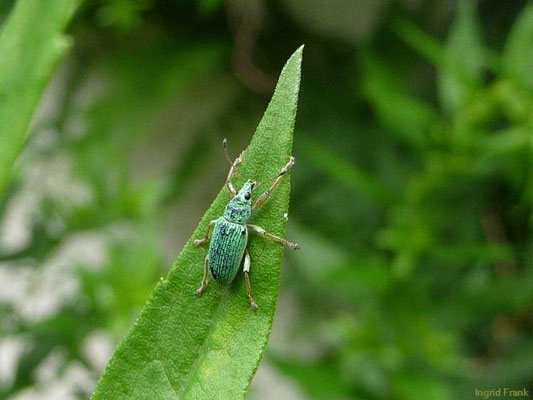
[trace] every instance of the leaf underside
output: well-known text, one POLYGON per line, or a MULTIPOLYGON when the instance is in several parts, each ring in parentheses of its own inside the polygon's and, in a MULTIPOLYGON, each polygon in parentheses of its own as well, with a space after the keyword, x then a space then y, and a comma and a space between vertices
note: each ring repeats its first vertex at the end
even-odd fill
POLYGON ((63 36, 62 32, 74 12, 78 2, 74 0, 18 0, 13 9, 0 34, 0 195, 3 191, 8 181, 14 161, 23 147, 32 116, 46 84, 56 65, 68 48, 70 43, 67 37, 63 36))
MULTIPOLYGON (((224 287, 211 281, 207 290, 200 299, 193 295, 201 280, 207 247, 198 249, 193 246, 193 240, 202 236, 209 221, 220 216, 229 199, 228 193, 222 189, 176 260, 167 278, 159 282, 138 319, 114 353, 97 386, 93 399, 230 399, 243 398, 261 359, 271 328, 279 287, 281 259, 284 248, 278 243, 252 236, 248 246, 251 258, 251 279, 254 296, 260 307, 256 312, 250 311, 241 272, 230 286, 224 287)), ((290 58, 282 71, 273 97, 245 153, 239 169, 241 175, 234 180, 238 187, 246 179, 262 180, 275 176, 290 157, 300 79, 302 46, 290 58)), ((251 222, 277 235, 284 236, 286 223, 283 216, 288 210, 290 183, 288 174, 265 205, 253 215, 251 222)))

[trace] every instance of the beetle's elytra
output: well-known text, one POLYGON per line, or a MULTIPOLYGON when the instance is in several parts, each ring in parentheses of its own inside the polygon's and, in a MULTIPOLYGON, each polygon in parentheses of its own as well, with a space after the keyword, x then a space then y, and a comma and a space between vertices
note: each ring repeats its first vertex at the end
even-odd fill
MULTIPOLYGON (((286 173, 295 163, 294 157, 290 158, 289 162, 283 167, 268 190, 263 193, 252 206, 252 192, 259 185, 251 180, 246 181, 240 190, 236 191, 231 181, 236 171, 237 167, 242 161, 243 153, 231 163, 225 186, 232 197, 225 208, 223 216, 215 220, 210 221, 203 238, 194 241, 194 245, 198 247, 209 240, 210 232, 214 225, 214 229, 209 248, 204 264, 204 275, 201 285, 196 292, 199 297, 207 287, 209 276, 220 284, 231 284, 242 263, 246 287, 246 293, 252 310, 256 310, 258 307, 252 296, 249 274, 251 262, 247 247, 249 231, 257 234, 295 249, 299 248, 298 244, 290 242, 267 232, 259 226, 247 223, 253 211, 263 205, 286 173)), ((224 147, 227 159, 227 142, 224 138, 224 147)))
POLYGON ((216 221, 212 239, 207 256, 208 260, 209 270, 214 280, 222 284, 229 284, 234 278, 242 261, 247 244, 248 236, 247 228, 243 224, 231 222, 224 217, 220 217, 216 221))

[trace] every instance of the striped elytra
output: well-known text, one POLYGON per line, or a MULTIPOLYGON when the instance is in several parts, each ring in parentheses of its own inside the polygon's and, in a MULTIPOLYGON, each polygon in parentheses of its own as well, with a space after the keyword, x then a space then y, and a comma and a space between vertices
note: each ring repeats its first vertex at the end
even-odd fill
POLYGON ((208 253, 208 265, 210 273, 213 279, 221 284, 227 284, 231 283, 240 267, 247 244, 248 236, 247 226, 244 224, 232 222, 223 217, 219 217, 216 221, 208 253))

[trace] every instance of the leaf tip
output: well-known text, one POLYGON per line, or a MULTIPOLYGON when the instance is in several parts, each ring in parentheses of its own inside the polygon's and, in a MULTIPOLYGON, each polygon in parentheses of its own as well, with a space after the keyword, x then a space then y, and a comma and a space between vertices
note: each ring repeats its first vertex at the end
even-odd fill
POLYGON ((290 58, 291 59, 296 58, 301 62, 302 57, 304 48, 305 46, 303 43, 301 46, 297 48, 297 49, 290 58))
POLYGON ((287 61, 285 65, 289 65, 295 63, 299 65, 301 65, 301 62, 303 53, 304 45, 302 44, 301 46, 297 48, 287 61))

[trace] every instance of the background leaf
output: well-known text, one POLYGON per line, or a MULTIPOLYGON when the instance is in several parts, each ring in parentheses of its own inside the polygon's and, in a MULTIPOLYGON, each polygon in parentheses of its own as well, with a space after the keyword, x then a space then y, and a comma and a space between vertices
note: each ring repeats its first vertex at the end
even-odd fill
MULTIPOLYGON (((259 363, 270 332, 278 292, 282 246, 253 237, 249 245, 252 262, 251 277, 255 297, 260 309, 255 313, 250 311, 241 276, 229 287, 222 287, 212 282, 206 293, 198 300, 193 294, 201 279, 203 261, 207 249, 194 249, 191 239, 201 237, 209 220, 219 217, 230 198, 223 188, 177 259, 167 279, 161 280, 133 328, 116 350, 101 379, 94 394, 93 399, 124 398, 195 398, 242 398, 259 363)), ((245 152, 238 184, 249 178, 260 180, 274 176, 287 161, 291 153, 293 132, 299 87, 302 52, 300 47, 288 61, 282 72, 274 95, 250 145, 245 152)), ((282 215, 288 210, 290 182, 286 178, 266 205, 252 218, 253 222, 278 235, 284 235, 286 223, 282 215)))
POLYGON ((431 106, 410 95, 401 79, 395 74, 394 69, 390 67, 371 51, 367 51, 362 58, 363 91, 373 107, 382 124, 395 133, 400 141, 415 147, 423 146, 426 141, 428 128, 437 118, 435 113, 431 106))
POLYGON ((22 148, 34 110, 45 86, 56 64, 65 53, 71 42, 61 33, 75 10, 77 2, 73 0, 56 0, 43 2, 38 0, 18 0, 0 35, 0 105, 0 195, 8 180, 13 163, 22 148))
POLYGON ((438 83, 440 99, 445 109, 449 111, 455 111, 463 107, 475 90, 480 87, 482 68, 484 64, 484 53, 481 41, 479 22, 476 13, 476 1, 460 1, 456 16, 449 35, 445 51, 445 62, 441 65, 438 83))
POLYGON ((527 89, 533 89, 533 78, 531 74, 533 67, 533 59, 531 55, 533 51, 533 4, 528 4, 524 9, 513 26, 506 44, 503 56, 503 64, 504 72, 511 78, 523 84, 527 89))
POLYGON ((334 179, 339 183, 351 189, 356 193, 360 193, 368 197, 378 204, 390 204, 394 199, 389 189, 382 184, 379 180, 363 171, 351 162, 330 151, 318 141, 307 136, 302 136, 303 150, 303 156, 318 169, 325 171, 334 179))

